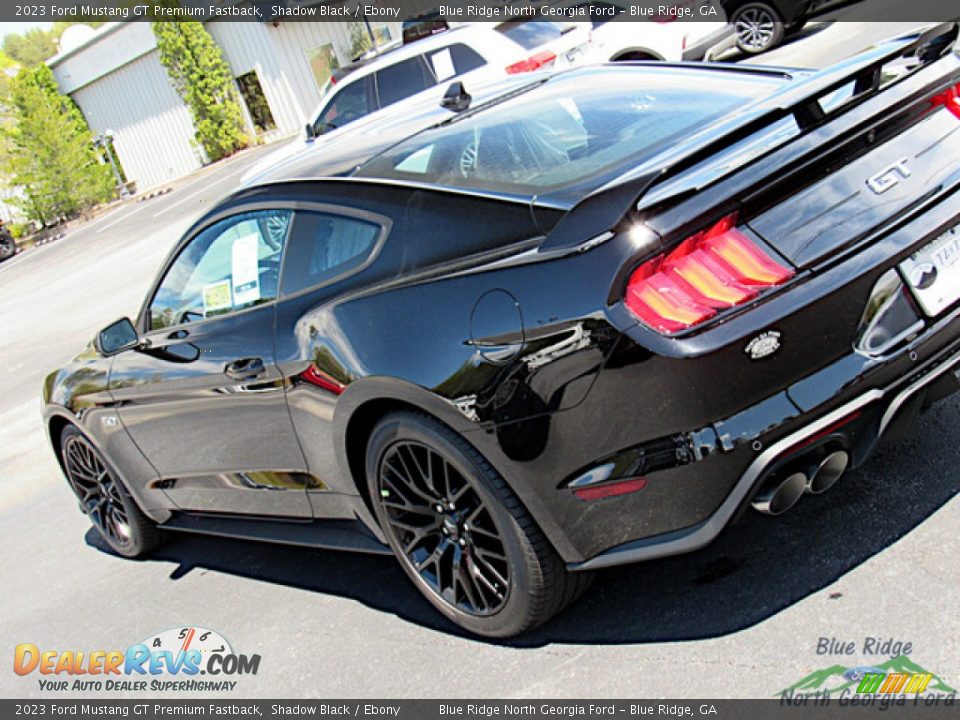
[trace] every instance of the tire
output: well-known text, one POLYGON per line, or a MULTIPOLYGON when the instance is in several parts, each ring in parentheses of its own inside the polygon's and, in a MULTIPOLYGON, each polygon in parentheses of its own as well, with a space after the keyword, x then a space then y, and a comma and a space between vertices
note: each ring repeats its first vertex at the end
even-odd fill
POLYGON ((366 468, 368 487, 376 517, 403 569, 427 600, 446 618, 472 633, 493 638, 509 638, 542 624, 568 606, 586 589, 592 579, 590 573, 570 573, 506 482, 480 454, 461 437, 431 417, 418 412, 404 411, 388 414, 374 428, 367 447, 366 468))
POLYGON ((77 427, 69 425, 62 431, 61 442, 63 464, 67 478, 78 499, 82 510, 89 518, 101 537, 114 552, 128 558, 142 557, 158 547, 163 539, 157 526, 144 515, 106 459, 77 427))
POLYGON ((651 61, 662 62, 664 59, 650 53, 641 51, 629 51, 610 60, 613 62, 638 61, 651 61))
POLYGON ((762 2, 750 2, 737 9, 732 16, 731 21, 737 36, 737 46, 743 52, 750 55, 760 54, 776 47, 781 43, 784 37, 784 24, 778 12, 771 6, 762 2))
POLYGON ((14 256, 16 253, 16 243, 12 236, 6 232, 0 232, 0 262, 14 256))
POLYGON ((807 20, 803 20, 797 21, 785 25, 784 30, 786 36, 791 36, 796 34, 800 32, 807 24, 807 20))

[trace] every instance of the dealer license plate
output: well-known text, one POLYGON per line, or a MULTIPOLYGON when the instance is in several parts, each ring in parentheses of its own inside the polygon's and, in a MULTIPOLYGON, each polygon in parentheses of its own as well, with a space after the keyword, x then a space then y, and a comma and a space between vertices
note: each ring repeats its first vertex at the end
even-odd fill
POLYGON ((902 262, 900 268, 913 295, 926 315, 931 316, 937 315, 960 298, 960 225, 949 230, 902 262))

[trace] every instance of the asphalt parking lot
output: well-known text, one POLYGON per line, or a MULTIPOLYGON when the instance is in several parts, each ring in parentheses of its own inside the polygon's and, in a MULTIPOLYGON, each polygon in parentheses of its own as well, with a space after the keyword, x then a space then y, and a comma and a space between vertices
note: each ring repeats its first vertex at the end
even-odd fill
MULTIPOLYGON (((235 184, 245 168, 270 148, 259 148, 179 182, 170 194, 115 209, 56 242, 25 252, 0 266, 0 358, 0 525, 3 529, 0 602, 0 697, 43 696, 35 676, 18 677, 9 665, 15 644, 29 642, 48 650, 124 648, 161 630, 190 625, 215 629, 230 641, 235 651, 262 656, 258 675, 243 677, 230 697, 769 697, 823 667, 880 664, 887 657, 862 652, 870 637, 912 643, 911 660, 953 687, 960 687, 960 619, 954 611, 960 585, 960 499, 959 400, 955 397, 926 412, 910 440, 886 443, 872 460, 824 496, 810 497, 781 519, 749 514, 711 546, 692 555, 602 572, 585 598, 549 625, 512 643, 495 644, 467 638, 433 612, 390 558, 369 557, 199 537, 174 536, 150 559, 132 562, 108 553, 79 512, 45 440, 40 418, 40 385, 44 375, 76 354, 98 329, 121 315, 135 315, 149 282, 173 243, 196 215, 235 184), (821 637, 856 643, 855 655, 842 657, 816 653, 821 637)), ((796 40, 758 60, 770 64, 821 67, 910 24, 823 23, 811 24, 796 40)))

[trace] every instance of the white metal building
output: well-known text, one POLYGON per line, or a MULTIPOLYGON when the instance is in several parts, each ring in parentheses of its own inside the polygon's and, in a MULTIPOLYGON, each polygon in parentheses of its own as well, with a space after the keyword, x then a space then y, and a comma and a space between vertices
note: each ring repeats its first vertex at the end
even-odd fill
MULTIPOLYGON (((146 21, 105 24, 83 44, 51 59, 49 63, 62 91, 74 98, 95 133, 109 131, 127 179, 135 182, 138 192, 154 188, 201 167, 206 160, 195 140, 189 110, 180 100, 160 62, 153 32, 146 21)), ((320 99, 320 90, 332 66, 350 62, 351 23, 317 22, 258 22, 212 21, 204 25, 221 48, 239 86, 260 101, 249 101, 242 91, 248 123, 265 142, 300 131, 320 99)), ((375 24, 374 31, 381 40, 399 36, 399 23, 375 24)))

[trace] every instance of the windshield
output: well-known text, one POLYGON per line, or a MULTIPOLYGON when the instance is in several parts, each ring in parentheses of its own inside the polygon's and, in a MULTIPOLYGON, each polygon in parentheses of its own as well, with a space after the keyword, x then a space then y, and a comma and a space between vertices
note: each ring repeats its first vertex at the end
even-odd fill
POLYGON ((357 173, 362 176, 393 178, 472 189, 480 189, 531 195, 563 187, 614 170, 665 148, 709 122, 780 87, 783 80, 715 72, 646 70, 633 68, 614 68, 560 75, 545 84, 448 125, 420 133, 372 160, 357 173))

